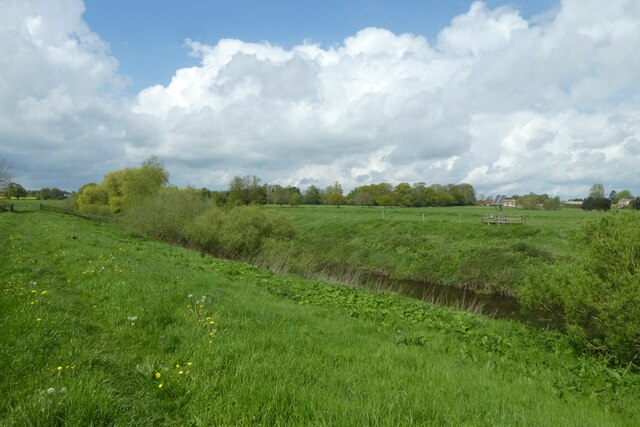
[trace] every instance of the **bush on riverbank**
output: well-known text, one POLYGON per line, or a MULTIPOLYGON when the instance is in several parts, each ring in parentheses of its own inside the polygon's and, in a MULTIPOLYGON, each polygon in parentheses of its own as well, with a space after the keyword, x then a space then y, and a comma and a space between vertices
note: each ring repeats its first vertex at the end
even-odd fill
POLYGON ((622 361, 636 361, 640 355, 640 216, 635 212, 618 212, 585 223, 580 230, 580 238, 586 249, 584 255, 531 271, 519 296, 527 306, 549 308, 551 304, 557 304, 564 313, 566 325, 570 333, 582 343, 595 350, 609 352, 622 361))
POLYGON ((276 212, 266 210, 253 206, 219 207, 207 200, 203 199, 198 191, 191 189, 166 188, 159 191, 156 195, 142 201, 125 212, 125 221, 132 230, 153 239, 197 248, 212 255, 235 259, 246 259, 257 254, 267 239, 287 240, 295 234, 293 228, 288 220, 276 212))

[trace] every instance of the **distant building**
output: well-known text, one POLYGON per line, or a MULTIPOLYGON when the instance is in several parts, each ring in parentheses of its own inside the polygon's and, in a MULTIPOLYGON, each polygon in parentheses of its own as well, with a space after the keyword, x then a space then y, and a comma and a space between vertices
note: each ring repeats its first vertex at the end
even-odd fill
POLYGON ((625 208, 629 206, 631 202, 631 199, 625 198, 620 200, 619 200, 616 206, 619 208, 625 208))
POLYGON ((511 207, 515 208, 516 206, 516 200, 514 199, 504 199, 503 206, 504 207, 511 207))

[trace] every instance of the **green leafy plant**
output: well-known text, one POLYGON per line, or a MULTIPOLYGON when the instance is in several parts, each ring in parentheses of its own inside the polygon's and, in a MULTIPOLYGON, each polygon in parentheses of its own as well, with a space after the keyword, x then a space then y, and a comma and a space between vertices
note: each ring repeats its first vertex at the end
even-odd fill
POLYGON ((265 240, 270 238, 277 239, 289 239, 294 235, 294 231, 288 220, 275 212, 265 210, 255 206, 240 206, 228 208, 211 207, 185 228, 185 234, 189 242, 200 249, 214 255, 238 259, 246 258, 257 254, 265 240))
POLYGON ((585 251, 572 259, 531 271, 520 294, 520 298, 528 306, 550 309, 555 305, 562 309, 568 330, 578 341, 592 349, 610 353, 622 361, 637 361, 640 355, 640 217, 634 212, 617 212, 585 223, 580 230, 580 237, 585 251))

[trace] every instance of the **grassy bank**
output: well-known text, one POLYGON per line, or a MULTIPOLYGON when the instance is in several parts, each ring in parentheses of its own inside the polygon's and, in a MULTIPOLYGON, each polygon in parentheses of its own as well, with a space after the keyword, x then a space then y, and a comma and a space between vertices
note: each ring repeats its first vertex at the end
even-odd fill
MULTIPOLYGON (((232 425, 243 424, 334 425, 636 425, 640 419, 640 376, 627 370, 608 368, 604 361, 575 354, 568 340, 560 334, 531 330, 516 324, 491 320, 428 305, 391 294, 378 294, 275 274, 243 264, 219 260, 173 246, 133 237, 112 224, 98 223, 49 212, 0 214, 0 377, 0 425, 232 425)), ((309 227, 313 220, 300 217, 294 221, 309 227)))
POLYGON ((315 207, 274 208, 291 219, 297 232, 297 237, 285 245, 277 245, 264 253, 264 265, 284 265, 286 270, 300 274, 324 272, 328 275, 348 276, 358 270, 395 278, 455 285, 516 294, 528 270, 571 255, 581 249, 574 239, 577 228, 587 219, 601 215, 576 209, 565 209, 557 211, 526 211, 505 208, 505 215, 525 215, 526 225, 499 226, 481 224, 481 216, 496 213, 496 207, 469 207, 406 209, 401 208, 315 207))

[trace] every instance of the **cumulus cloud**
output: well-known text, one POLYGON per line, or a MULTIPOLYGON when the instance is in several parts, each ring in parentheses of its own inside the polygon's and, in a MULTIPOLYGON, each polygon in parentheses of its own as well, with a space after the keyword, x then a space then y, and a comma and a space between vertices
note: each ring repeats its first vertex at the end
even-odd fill
POLYGON ((16 173, 15 179, 26 185, 75 187, 83 179, 95 179, 96 172, 106 171, 105 163, 112 160, 117 164, 122 151, 118 140, 123 130, 117 119, 111 97, 122 87, 123 79, 116 74, 118 62, 108 55, 106 46, 97 35, 91 32, 82 19, 84 7, 79 0, 1 1, 2 11, 0 17, 0 154, 12 160, 16 173))
MULTIPOLYGON (((196 163, 232 173, 252 173, 287 184, 325 184, 339 178, 347 187, 373 181, 470 182, 483 191, 541 191, 575 196, 596 181, 640 189, 633 167, 638 161, 636 146, 639 131, 638 86, 640 58, 632 52, 640 40, 640 14, 634 2, 618 0, 604 10, 599 2, 565 1, 555 16, 541 23, 528 23, 517 11, 505 6, 492 10, 480 2, 473 3, 467 13, 454 18, 440 33, 434 46, 421 36, 406 34, 397 35, 380 28, 366 28, 333 47, 305 43, 287 50, 277 46, 223 39, 213 47, 188 40, 191 52, 202 60, 200 66, 178 71, 169 86, 148 88, 139 94, 133 112, 155 118, 167 137, 156 148, 167 158, 183 159, 185 166, 196 163)), ((190 178, 197 182, 197 169, 190 178)))
POLYGON ((640 7, 635 0, 587 1, 567 0, 540 20, 528 21, 516 10, 508 6, 491 9, 481 2, 474 2, 467 13, 454 17, 432 42, 417 34, 395 34, 383 28, 365 28, 332 47, 307 42, 287 49, 270 44, 224 39, 212 46, 186 38, 188 53, 200 60, 197 66, 177 70, 169 85, 148 87, 129 100, 118 91, 123 79, 117 75, 117 61, 109 55, 106 46, 82 21, 82 3, 78 0, 14 2, 0 18, 0 96, 0 149, 34 167, 38 162, 23 159, 54 152, 67 172, 75 166, 78 185, 88 175, 157 154, 164 158, 177 184, 224 188, 234 175, 256 174, 268 182, 298 185, 326 185, 338 179, 347 188, 371 182, 423 181, 429 183, 469 182, 483 193, 545 192, 567 196, 583 195, 594 181, 640 193, 640 180, 634 167, 640 161, 640 56, 635 53, 640 42, 640 7))

